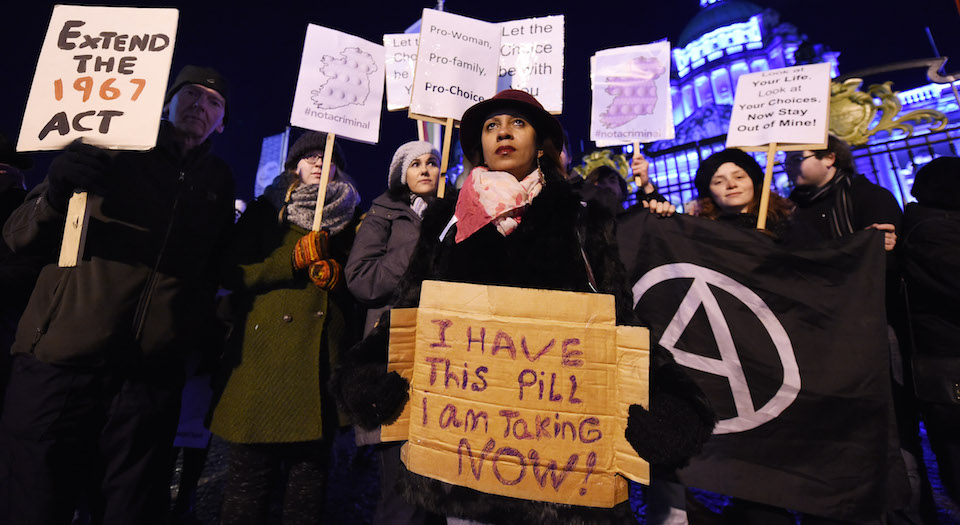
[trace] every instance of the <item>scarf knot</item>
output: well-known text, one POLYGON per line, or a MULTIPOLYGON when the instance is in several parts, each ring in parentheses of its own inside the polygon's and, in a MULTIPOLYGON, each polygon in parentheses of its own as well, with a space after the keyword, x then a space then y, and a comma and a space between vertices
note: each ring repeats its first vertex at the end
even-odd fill
POLYGON ((469 174, 458 197, 455 214, 457 221, 457 231, 455 241, 459 243, 468 238, 489 223, 493 223, 501 235, 507 236, 516 230, 526 209, 543 188, 544 182, 542 173, 537 169, 519 181, 510 173, 489 170, 484 167, 476 167, 469 174))

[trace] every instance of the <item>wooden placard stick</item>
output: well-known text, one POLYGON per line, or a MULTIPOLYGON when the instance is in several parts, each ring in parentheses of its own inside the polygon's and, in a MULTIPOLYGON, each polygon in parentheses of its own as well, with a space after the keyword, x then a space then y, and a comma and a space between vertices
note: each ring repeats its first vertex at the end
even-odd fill
POLYGON ((329 177, 331 161, 333 156, 335 135, 334 133, 327 133, 322 163, 321 179, 319 185, 318 194, 313 226, 313 231, 319 231, 322 220, 322 214, 329 177))
POLYGON ((766 219, 770 196, 770 188, 772 181, 773 168, 775 161, 775 156, 777 149, 777 142, 771 142, 767 149, 767 159, 765 172, 761 192, 760 204, 758 214, 757 229, 765 229, 766 223, 766 219))
POLYGON ((420 120, 413 120, 416 124, 417 128, 417 132, 418 140, 423 141, 425 140, 425 122, 420 120))
POLYGON ((438 185, 437 197, 442 199, 444 195, 446 175, 449 164, 449 156, 451 147, 452 135, 452 131, 454 127, 454 118, 447 118, 445 124, 444 137, 443 141, 440 174, 438 185))
MULTIPOLYGON (((640 152, 640 144, 638 141, 634 141, 632 145, 633 149, 633 153, 632 158, 636 159, 642 156, 640 152)), ((640 191, 642 192, 642 188, 640 184, 640 178, 634 173, 634 181, 640 191)))
POLYGON ((73 194, 69 201, 58 263, 58 267, 76 267, 81 257, 89 220, 88 191, 78 191, 73 194))

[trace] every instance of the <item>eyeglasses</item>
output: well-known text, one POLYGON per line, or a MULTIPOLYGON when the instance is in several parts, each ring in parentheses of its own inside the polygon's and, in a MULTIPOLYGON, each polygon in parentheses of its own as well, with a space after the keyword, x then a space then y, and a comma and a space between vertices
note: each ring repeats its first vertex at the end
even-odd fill
POLYGON ((801 156, 803 155, 798 153, 792 154, 788 153, 785 157, 785 159, 783 163, 785 167, 796 167, 803 163, 806 159, 817 156, 815 154, 811 154, 806 156, 801 156))
POLYGON ((315 164, 322 159, 322 155, 320 154, 313 154, 302 157, 302 160, 308 161, 307 162, 312 165, 315 164))

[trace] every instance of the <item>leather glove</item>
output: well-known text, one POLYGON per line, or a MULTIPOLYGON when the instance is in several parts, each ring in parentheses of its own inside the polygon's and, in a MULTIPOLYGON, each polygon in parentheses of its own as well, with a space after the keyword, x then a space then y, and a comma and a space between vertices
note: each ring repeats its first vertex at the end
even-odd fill
POLYGON ((326 291, 332 291, 340 288, 343 282, 342 273, 343 271, 341 266, 335 259, 324 259, 310 265, 308 269, 308 276, 315 285, 319 288, 326 291))
POLYGON ((330 258, 329 243, 329 233, 324 230, 319 231, 312 231, 297 241, 293 251, 293 265, 296 270, 301 270, 306 269, 315 263, 330 258))
POLYGON ((66 210, 68 202, 75 190, 84 190, 96 193, 102 191, 110 159, 106 152, 98 147, 83 143, 78 139, 67 147, 65 151, 52 162, 49 168, 48 177, 49 186, 46 193, 46 199, 51 207, 62 213, 66 210))
POLYGON ((650 411, 640 405, 634 404, 630 406, 625 436, 640 457, 652 464, 659 464, 671 467, 681 467, 692 457, 700 452, 704 442, 710 437, 715 422, 699 413, 688 400, 666 393, 658 393, 650 411))

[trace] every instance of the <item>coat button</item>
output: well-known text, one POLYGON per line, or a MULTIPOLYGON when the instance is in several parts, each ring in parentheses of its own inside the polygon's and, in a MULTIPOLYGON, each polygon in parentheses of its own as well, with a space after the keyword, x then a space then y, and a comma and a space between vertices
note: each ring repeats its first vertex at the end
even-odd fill
POLYGON ((288 314, 284 314, 282 318, 284 322, 288 323, 292 322, 293 318, 292 315, 288 314))
POLYGON ((322 311, 318 311, 315 313, 315 317, 320 318, 321 318, 324 316, 324 312, 322 311))

